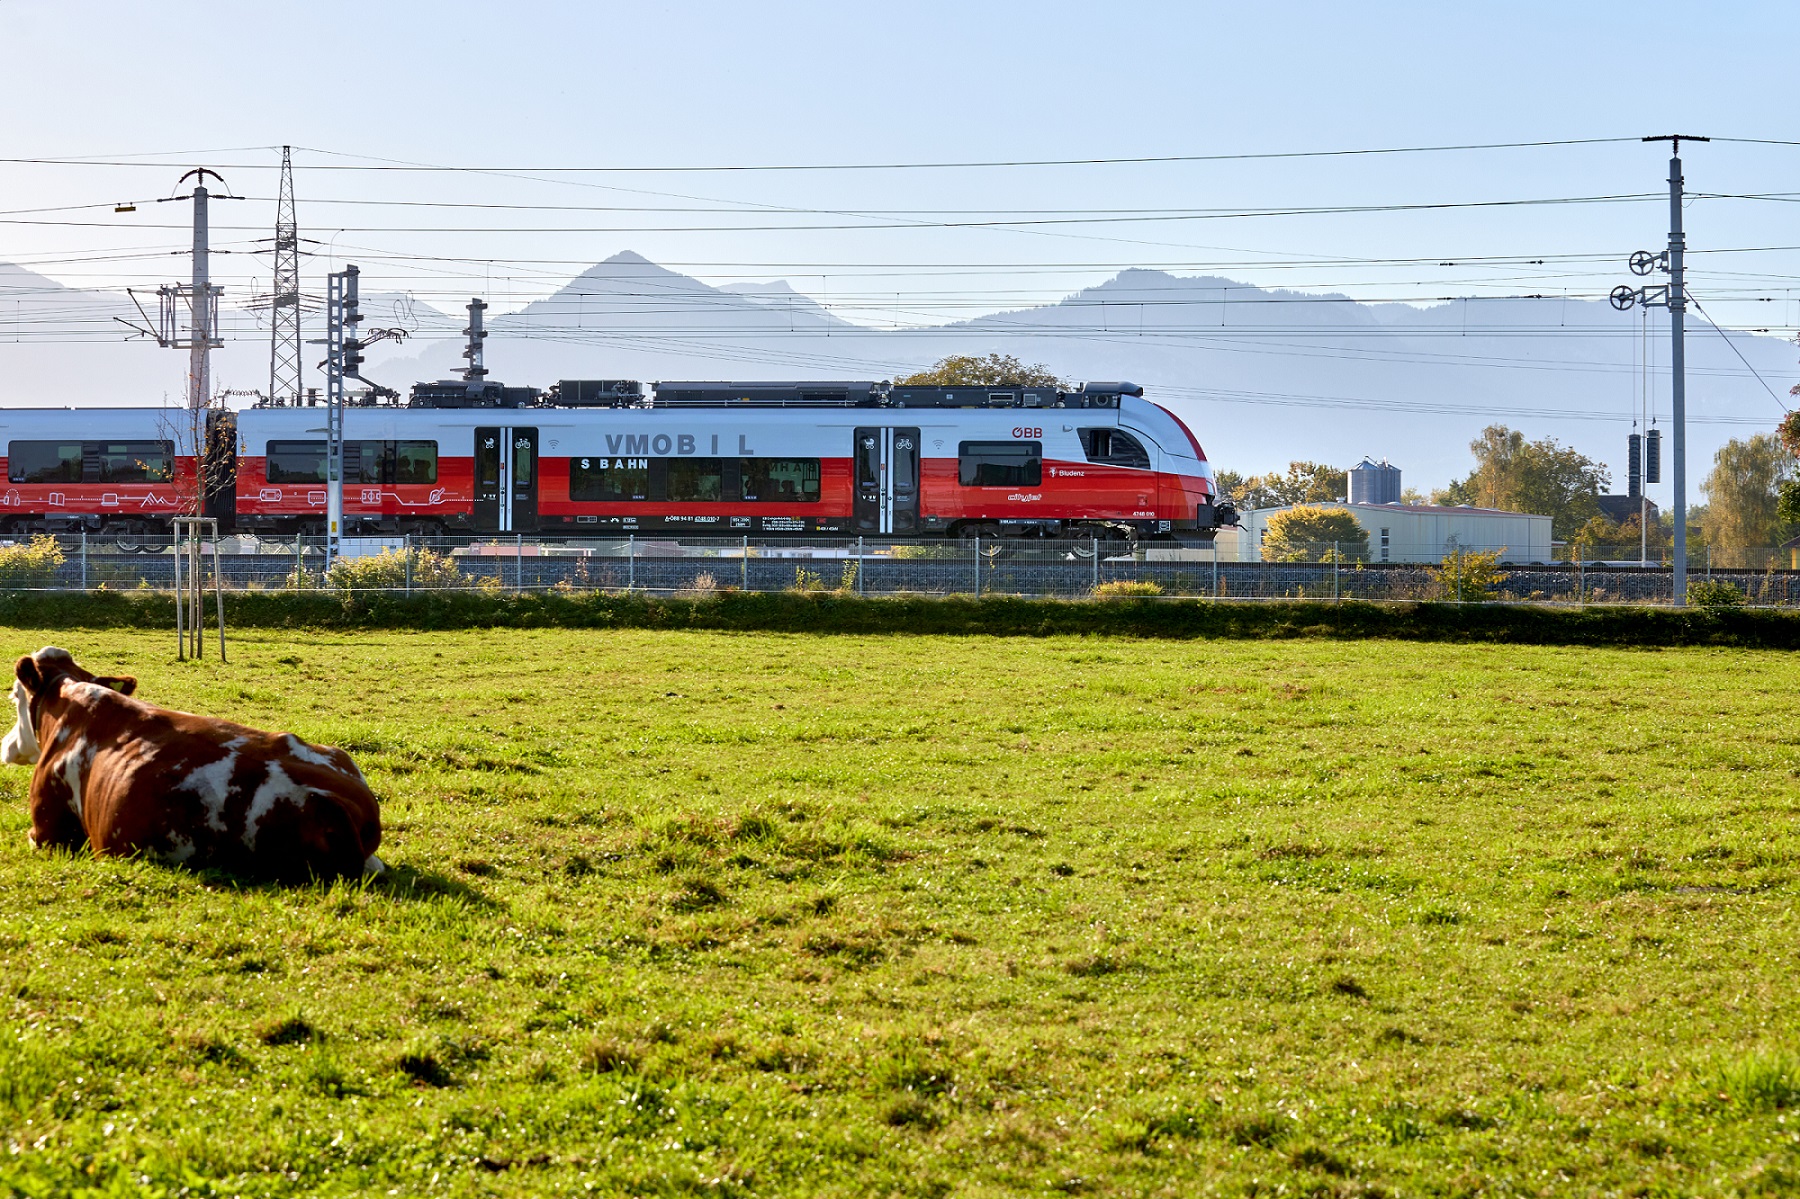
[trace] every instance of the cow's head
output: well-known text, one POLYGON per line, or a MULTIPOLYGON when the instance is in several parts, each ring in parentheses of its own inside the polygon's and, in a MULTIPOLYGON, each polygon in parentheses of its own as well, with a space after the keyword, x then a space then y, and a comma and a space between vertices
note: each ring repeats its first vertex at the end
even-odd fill
POLYGON ((136 679, 130 676, 96 676, 76 664, 67 650, 48 645, 34 654, 18 659, 12 693, 17 713, 15 726, 0 743, 0 762, 17 765, 37 763, 40 749, 36 726, 39 715, 39 698, 51 692, 64 678, 80 682, 92 682, 129 696, 135 691, 136 679))

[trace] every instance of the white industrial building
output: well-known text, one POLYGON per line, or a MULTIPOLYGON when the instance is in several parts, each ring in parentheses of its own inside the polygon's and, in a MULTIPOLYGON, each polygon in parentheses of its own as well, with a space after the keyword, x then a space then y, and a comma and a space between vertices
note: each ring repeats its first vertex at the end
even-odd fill
MULTIPOLYGON (((1551 516, 1463 506, 1413 505, 1397 503, 1345 503, 1317 505, 1349 511, 1367 533, 1369 562, 1437 563, 1460 548, 1465 552, 1499 550, 1501 562, 1517 564, 1544 563, 1552 560, 1551 516)), ((1292 508, 1279 507, 1246 511, 1240 514, 1241 526, 1235 539, 1223 532, 1217 544, 1221 560, 1257 561, 1269 519, 1292 508)))

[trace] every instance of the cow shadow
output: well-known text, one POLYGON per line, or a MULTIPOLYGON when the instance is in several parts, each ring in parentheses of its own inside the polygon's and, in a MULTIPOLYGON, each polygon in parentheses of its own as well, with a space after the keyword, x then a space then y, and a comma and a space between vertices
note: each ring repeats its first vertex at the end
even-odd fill
POLYGON ((422 901, 451 898, 485 910, 500 910, 505 906, 467 882, 432 870, 403 864, 389 866, 382 874, 362 880, 359 884, 371 892, 396 899, 422 901))
MULTIPOLYGON (((206 885, 236 891, 289 892, 314 888, 326 890, 350 889, 401 901, 428 902, 450 898, 484 910, 503 910, 505 905, 464 881, 432 870, 405 865, 389 866, 379 875, 348 879, 281 880, 241 874, 216 866, 189 871, 206 885)), ((171 870, 187 870, 178 866, 169 866, 147 859, 151 865, 171 870)))

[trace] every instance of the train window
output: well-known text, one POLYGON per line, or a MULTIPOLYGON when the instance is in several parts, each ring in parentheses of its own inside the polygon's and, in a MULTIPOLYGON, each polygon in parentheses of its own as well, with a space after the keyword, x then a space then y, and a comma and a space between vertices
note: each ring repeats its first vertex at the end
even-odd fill
POLYGON ((164 483, 173 479, 173 444, 165 441, 133 441, 129 442, 103 442, 99 444, 99 483, 164 483))
POLYGON ((313 483, 322 484, 326 483, 326 443, 322 441, 272 441, 267 442, 265 459, 267 480, 271 483, 313 483))
POLYGON ((1083 428, 1078 431, 1088 462, 1147 470, 1151 468, 1148 453, 1142 444, 1128 433, 1113 428, 1083 428))
POLYGON ((819 459, 795 459, 747 458, 739 460, 742 499, 749 501, 776 502, 817 502, 820 497, 821 464, 819 459))
POLYGON ((8 446, 9 480, 14 483, 80 483, 83 476, 83 448, 81 443, 66 443, 50 441, 11 441, 8 446))
POLYGON ((385 482, 388 443, 380 441, 345 441, 343 448, 343 474, 346 484, 376 486, 385 482))
POLYGON ((516 436, 514 442, 512 480, 514 487, 528 487, 532 485, 535 459, 535 443, 530 437, 516 436))
POLYGON ((860 488, 879 488, 881 463, 880 444, 880 437, 872 433, 861 435, 858 441, 856 454, 857 472, 857 483, 860 488))
POLYGON ((959 449, 959 482, 965 486, 1037 486, 1041 484, 1041 442, 1033 441, 1012 442, 961 442, 959 449))
POLYGON ((438 479, 438 444, 434 441, 401 441, 396 443, 394 484, 435 484, 438 479))
POLYGON ((649 460, 644 458, 581 457, 570 460, 570 498, 574 501, 593 502, 641 501, 649 499, 649 460))
POLYGON ((667 472, 667 500, 674 502, 713 502, 723 499, 723 460, 718 458, 670 458, 665 460, 667 472))

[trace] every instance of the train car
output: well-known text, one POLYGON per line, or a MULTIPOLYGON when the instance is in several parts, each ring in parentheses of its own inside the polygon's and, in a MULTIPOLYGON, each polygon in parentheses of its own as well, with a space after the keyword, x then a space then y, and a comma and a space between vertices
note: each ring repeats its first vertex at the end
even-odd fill
MULTIPOLYGON (((99 410, 57 409, 0 409, 0 448, 5 454, 6 487, 0 494, 0 530, 10 534, 107 532, 132 549, 150 537, 167 535, 170 516, 193 511, 201 479, 194 448, 202 439, 183 410, 162 408, 112 408, 99 410)), ((213 429, 222 414, 212 413, 204 425, 213 429)))
MULTIPOLYGON (((523 389, 449 383, 417 387, 409 407, 349 407, 345 413, 344 520, 350 534, 395 532, 600 536, 648 533, 701 535, 1044 536, 1206 537, 1231 513, 1216 505, 1211 468, 1187 427, 1131 384, 1089 384, 1077 393, 1042 389, 903 388, 873 383, 658 383, 651 398, 630 385, 566 382, 533 403, 517 402, 523 389)), ((250 408, 238 416, 235 518, 238 528, 280 533, 321 529, 325 502, 325 442, 318 408, 250 408)))
MULTIPOLYGON (((646 390, 628 381, 565 381, 549 391, 453 381, 416 386, 407 404, 353 403, 344 412, 344 518, 346 534, 617 536, 644 533, 702 536, 1059 537, 1204 539, 1236 518, 1216 497, 1211 467, 1187 426, 1128 383, 1090 383, 1079 389, 910 387, 868 382, 670 382, 646 390)), ((169 517, 201 507, 230 530, 282 536, 323 533, 327 498, 325 409, 259 405, 238 412, 211 411, 197 433, 183 409, 14 409, 0 414, 9 484, 0 498, 0 532, 102 531, 126 544, 169 533, 169 517)))

